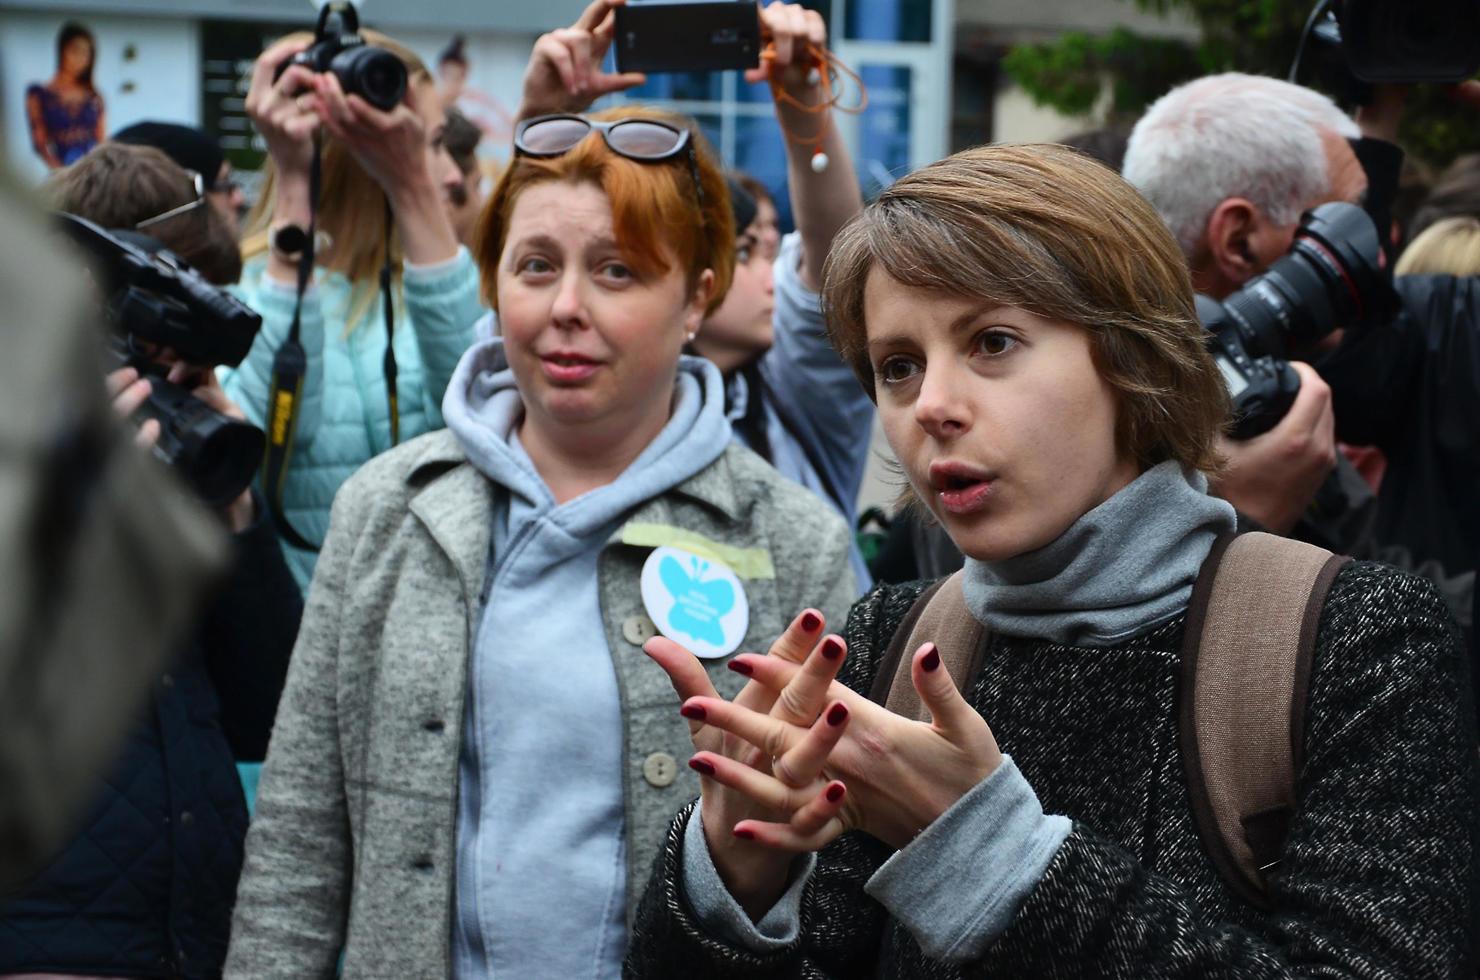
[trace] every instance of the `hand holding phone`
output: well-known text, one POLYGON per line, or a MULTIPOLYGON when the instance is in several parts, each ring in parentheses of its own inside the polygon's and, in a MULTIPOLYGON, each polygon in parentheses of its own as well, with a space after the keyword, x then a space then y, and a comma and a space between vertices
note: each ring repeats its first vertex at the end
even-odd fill
POLYGON ((613 38, 617 11, 623 8, 625 0, 593 0, 573 25, 544 34, 536 41, 524 76, 522 97, 517 116, 519 120, 550 113, 584 111, 596 98, 642 84, 647 77, 640 72, 604 73, 602 64, 613 38))

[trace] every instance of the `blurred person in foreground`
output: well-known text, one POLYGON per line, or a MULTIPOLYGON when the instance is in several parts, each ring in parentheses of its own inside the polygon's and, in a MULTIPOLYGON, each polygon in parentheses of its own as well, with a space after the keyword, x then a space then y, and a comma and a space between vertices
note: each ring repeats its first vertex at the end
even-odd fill
MULTIPOLYGON (((260 503, 249 489, 222 510, 219 518, 232 535, 232 557, 228 579, 200 617, 187 648, 154 677, 147 706, 92 792, 91 809, 59 855, 0 906, 0 976, 36 973, 206 979, 221 975, 248 814, 235 763, 264 758, 302 604, 260 503)), ((202 198, 202 182, 153 148, 106 142, 50 179, 45 191, 56 208, 108 228, 143 229, 157 241, 228 280, 240 266, 225 219, 202 198)), ((189 365, 160 350, 156 359, 171 365, 169 378, 221 413, 241 415, 222 393, 209 366, 189 365)), ((110 373, 107 384, 118 415, 129 418, 150 394, 150 382, 131 367, 110 373)), ((160 436, 158 420, 140 426, 135 442, 146 449, 160 436)))
MULTIPOLYGON (((972 148, 899 179, 838 236, 823 288, 831 335, 877 401, 882 425, 914 494, 968 558, 961 578, 947 581, 977 629, 959 648, 960 687, 940 646, 910 638, 925 582, 880 587, 851 609, 841 658, 794 626, 765 655, 743 654, 734 665, 751 683, 732 702, 711 689, 694 656, 664 637, 645 645, 685 699, 703 793, 673 824, 639 912, 627 975, 653 980, 699 977, 1284 977, 1321 974, 1472 977, 1480 880, 1480 762, 1465 660, 1443 602, 1428 581, 1375 562, 1341 565, 1318 617, 1290 805, 1258 889, 1233 887, 1196 822, 1200 802, 1178 757, 1187 737, 1183 681, 1195 651, 1200 570, 1234 534, 1234 508, 1206 491, 1230 401, 1197 319, 1185 260, 1158 214, 1114 172, 1062 146, 972 148), (883 707, 901 687, 915 692, 924 711, 908 718, 883 707)), ((1254 578, 1245 601, 1284 585, 1254 578)), ((1264 628, 1245 613, 1239 630, 1264 628)))
MULTIPOLYGON (((778 97, 776 110, 786 149, 788 184, 797 231, 781 240, 774 256, 767 253, 773 228, 759 202, 734 177, 728 183, 736 232, 734 279, 722 305, 708 314, 689 348, 716 365, 725 379, 727 405, 735 439, 768 461, 783 475, 823 498, 853 527, 870 444, 874 409, 852 372, 828 342, 818 294, 822 267, 837 231, 863 207, 850 156, 835 121, 828 121, 820 146, 827 163, 820 171, 813 168, 813 144, 801 144, 785 134, 817 131, 820 118, 778 97)), ((589 86, 577 92, 563 73, 599 74, 601 49, 578 31, 549 34, 537 45, 528 66, 520 119, 551 111, 580 111, 602 90, 589 86)), ((802 105, 817 105, 824 91, 809 81, 809 49, 827 46, 826 26, 820 14, 796 4, 775 2, 761 10, 762 37, 774 42, 777 58, 745 75, 752 84, 772 78, 789 98, 802 105)), ((855 544, 852 553, 853 570, 861 591, 871 583, 869 572, 855 544)))
POLYGON ((310 34, 294 34, 270 46, 254 63, 246 110, 269 149, 261 196, 248 221, 243 248, 245 263, 239 297, 264 317, 262 329, 246 361, 222 374, 223 387, 257 426, 267 425, 276 356, 289 339, 298 303, 298 276, 311 218, 316 222, 313 269, 301 301, 300 339, 305 361, 291 455, 284 461, 280 489, 261 482, 285 538, 283 548, 296 580, 306 591, 338 487, 365 462, 399 442, 442 427, 441 401, 457 361, 474 340, 474 324, 481 315, 478 269, 454 233, 448 210, 449 194, 463 181, 444 144, 445 115, 428 69, 410 49, 383 34, 361 31, 368 44, 391 52, 406 68, 409 83, 402 101, 387 112, 344 90, 333 72, 318 74, 288 61, 313 43, 310 34), (319 133, 322 137, 322 185, 316 213, 312 212, 310 177, 319 133))
MULTIPOLYGON (((674 692, 639 648, 658 629, 704 642, 714 683, 734 691, 740 680, 723 667, 733 649, 765 643, 795 615, 819 631, 824 616, 839 617, 854 595, 847 526, 825 504, 731 440, 721 376, 713 364, 682 352, 729 289, 735 236, 724 178, 694 122, 631 104, 598 114, 532 117, 517 130, 514 159, 490 198, 475 251, 502 335, 477 344, 462 358, 442 405, 448 427, 376 457, 338 493, 264 773, 236 910, 227 976, 321 978, 344 975, 618 977, 635 903, 669 818, 697 791, 697 776, 677 763, 689 739, 674 692)), ((582 14, 581 29, 609 38, 612 5, 600 0, 582 14)))

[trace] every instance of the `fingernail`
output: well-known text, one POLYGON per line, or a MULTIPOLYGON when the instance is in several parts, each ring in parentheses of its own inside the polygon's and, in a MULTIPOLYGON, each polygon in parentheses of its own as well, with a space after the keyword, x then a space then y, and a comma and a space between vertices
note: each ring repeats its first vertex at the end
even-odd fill
POLYGON ((840 783, 834 783, 828 787, 824 794, 829 803, 836 803, 844 796, 846 791, 844 785, 840 783))
POLYGON ((755 840, 755 836, 754 832, 747 828, 735 828, 732 832, 736 838, 749 841, 755 840))
POLYGON ((924 671, 928 672, 932 672, 940 666, 940 657, 938 649, 933 646, 923 659, 921 664, 924 671))
POLYGON ((715 775, 715 769, 713 765, 704 760, 695 758, 689 761, 690 768, 704 776, 711 777, 715 775))
POLYGON ((703 721, 706 717, 705 709, 701 706, 697 705, 686 705, 681 708, 680 713, 683 717, 697 721, 703 721))
POLYGON ((822 643, 821 653, 826 659, 835 660, 842 656, 845 648, 842 640, 834 636, 830 636, 822 643))
POLYGON ((846 706, 840 703, 835 705, 829 711, 827 715, 827 720, 828 724, 835 727, 844 723, 849 715, 846 706))
POLYGON ((814 632, 822 626, 822 619, 820 615, 815 612, 809 610, 803 614, 801 621, 801 626, 805 632, 814 632))
POLYGON ((753 675, 753 667, 747 662, 735 660, 730 660, 727 665, 729 669, 737 673, 747 676, 753 675))

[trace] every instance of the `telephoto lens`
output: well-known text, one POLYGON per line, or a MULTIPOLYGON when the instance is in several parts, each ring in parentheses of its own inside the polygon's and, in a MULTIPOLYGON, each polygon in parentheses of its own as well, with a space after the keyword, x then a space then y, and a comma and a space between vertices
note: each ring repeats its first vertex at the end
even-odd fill
POLYGON ((1264 273, 1224 300, 1222 305, 1246 352, 1252 357, 1288 358, 1290 350, 1311 346, 1339 328, 1374 323, 1392 315, 1396 302, 1387 271, 1383 268, 1381 244, 1371 218, 1357 205, 1334 201, 1315 208, 1303 217, 1290 250, 1264 273))

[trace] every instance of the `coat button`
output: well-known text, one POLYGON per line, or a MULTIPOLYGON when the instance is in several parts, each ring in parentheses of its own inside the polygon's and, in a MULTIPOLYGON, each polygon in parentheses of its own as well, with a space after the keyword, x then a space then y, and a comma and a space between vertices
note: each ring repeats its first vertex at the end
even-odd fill
POLYGON ((647 757, 643 765, 643 775, 647 782, 654 787, 663 788, 672 784, 678 775, 678 765, 674 757, 664 752, 655 752, 647 757))
POLYGON ((171 674, 164 674, 161 679, 161 685, 166 689, 174 687, 174 680, 171 674))
POLYGON ((622 628, 624 639, 632 645, 640 647, 649 639, 657 635, 657 630, 652 620, 645 615, 635 615, 624 620, 622 628))
POLYGON ((184 826, 188 826, 192 825, 194 821, 194 817, 192 811, 186 810, 181 812, 180 817, 180 823, 184 826))

